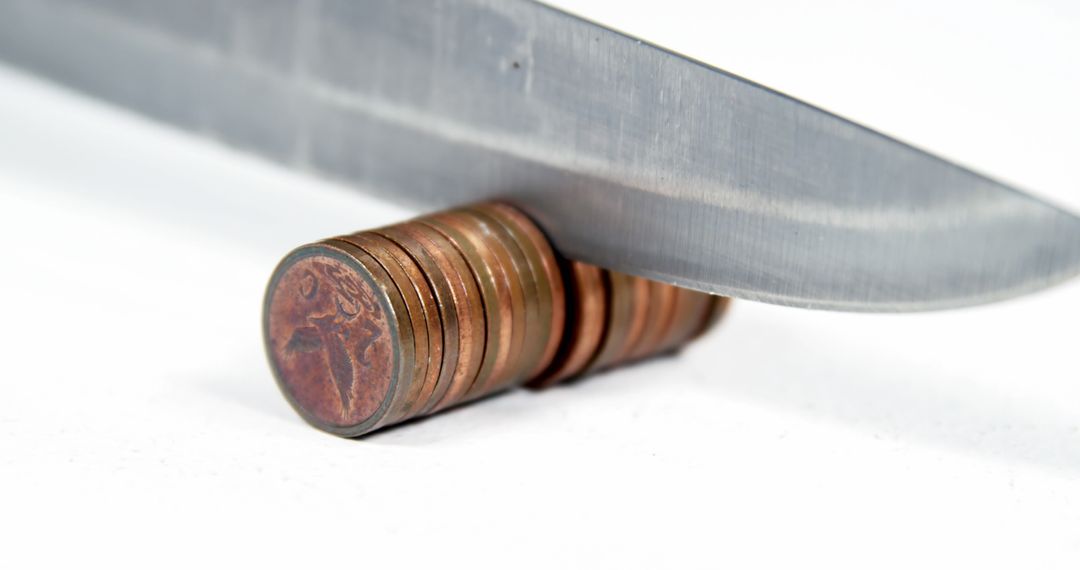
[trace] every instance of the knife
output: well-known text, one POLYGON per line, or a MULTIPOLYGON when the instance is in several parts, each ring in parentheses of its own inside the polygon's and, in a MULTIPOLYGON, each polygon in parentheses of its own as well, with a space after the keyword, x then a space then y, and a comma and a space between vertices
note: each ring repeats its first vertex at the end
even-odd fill
POLYGON ((1080 272, 1080 218, 1025 193, 761 85, 535 2, 512 0, 0 0, 0 58, 73 88, 185 129, 424 211, 497 196, 511 199, 535 217, 565 255, 604 267, 728 296, 806 308, 885 312, 943 309, 999 300, 1051 286, 1080 272))

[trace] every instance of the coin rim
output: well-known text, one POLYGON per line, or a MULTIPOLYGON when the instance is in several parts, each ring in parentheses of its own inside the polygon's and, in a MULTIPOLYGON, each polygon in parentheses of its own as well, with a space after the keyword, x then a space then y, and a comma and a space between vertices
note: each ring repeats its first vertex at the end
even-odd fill
POLYGON ((714 302, 710 312, 704 318, 699 329, 689 338, 687 342, 695 340, 706 334, 710 330, 721 322, 730 310, 733 298, 713 295, 714 302))
POLYGON ((500 314, 502 330, 506 333, 500 338, 501 346, 506 346, 504 362, 494 370, 492 380, 485 386, 484 395, 491 394, 520 382, 524 344, 527 339, 527 315, 529 304, 526 300, 519 270, 519 261, 514 258, 504 238, 496 232, 501 229, 491 222, 481 219, 471 211, 460 209, 445 213, 448 223, 456 223, 474 242, 478 249, 490 254, 491 268, 496 281, 496 294, 500 293, 500 314))
POLYGON ((458 315, 459 335, 459 353, 453 381, 446 393, 432 410, 437 412, 464 402, 464 398, 474 382, 483 360, 486 323, 478 285, 475 281, 465 259, 442 234, 423 224, 406 223, 398 226, 401 230, 415 239, 434 258, 442 276, 451 286, 458 315), (460 350, 463 346, 470 350, 460 350), (445 263, 439 263, 440 257, 445 263))
POLYGON ((543 347, 539 342, 545 339, 538 334, 544 329, 539 319, 541 298, 537 295, 539 289, 528 259, 510 232, 498 220, 475 209, 465 208, 456 211, 474 225, 481 238, 486 240, 502 267, 511 301, 513 319, 510 349, 512 358, 503 379, 492 390, 497 391, 525 382, 543 347), (532 297, 525 289, 526 280, 531 286, 532 297))
POLYGON ((665 352, 677 349, 687 343, 703 324, 704 320, 713 312, 714 303, 711 295, 686 288, 677 288, 677 296, 675 305, 673 309, 673 323, 668 332, 658 345, 657 352, 665 352))
POLYGON ((484 349, 481 363, 476 376, 464 397, 465 402, 486 393, 488 388, 505 367, 509 356, 510 315, 511 307, 503 304, 493 266, 494 261, 486 258, 481 248, 483 244, 477 244, 468 232, 453 226, 454 222, 446 221, 441 214, 420 218, 417 222, 425 225, 439 233, 450 242, 464 260, 480 291, 479 297, 484 311, 485 325, 484 349))
POLYGON ((651 321, 646 323, 644 334, 636 351, 634 359, 644 359, 658 354, 659 344, 665 337, 674 319, 673 308, 678 294, 677 287, 657 281, 650 281, 650 305, 656 305, 655 310, 650 312, 651 321))
MULTIPOLYGON (((402 354, 398 343, 391 342, 392 358, 392 369, 385 396, 377 409, 368 417, 358 423, 346 426, 329 424, 316 417, 294 398, 276 360, 276 352, 273 346, 270 331, 271 307, 278 283, 287 269, 297 262, 307 257, 326 256, 354 266, 358 275, 376 292, 380 289, 366 269, 345 252, 336 250, 331 246, 321 243, 313 243, 298 247, 285 256, 274 269, 267 287, 263 305, 263 328, 264 346, 268 361, 277 386, 291 407, 310 425, 326 432, 345 437, 357 437, 380 427, 377 423, 386 417, 396 392, 402 360, 402 354)), ((375 295, 382 309, 389 315, 393 315, 393 309, 388 300, 381 295, 375 295)), ((396 318, 386 318, 393 338, 399 338, 397 327, 396 318)))
POLYGON ((607 293, 604 286, 603 269, 586 263, 573 261, 569 264, 568 282, 573 282, 573 293, 570 297, 574 302, 573 325, 568 327, 567 351, 556 358, 549 370, 539 377, 532 385, 539 388, 546 388, 563 382, 581 374, 595 354, 607 326, 606 306, 607 293))
POLYGON ((636 350, 640 343, 645 332, 650 315, 650 305, 649 301, 652 287, 650 280, 636 276, 631 276, 632 283, 633 307, 632 317, 628 325, 628 335, 621 353, 612 366, 634 361, 636 350))
POLYGON ((600 342, 596 354, 583 372, 587 373, 602 370, 616 363, 623 350, 630 331, 628 326, 633 315, 633 303, 634 299, 631 275, 605 270, 603 276, 606 283, 607 297, 607 324, 604 335, 600 342))
POLYGON ((536 223, 526 214, 511 204, 504 202, 488 202, 477 206, 488 208, 493 212, 493 216, 502 221, 507 228, 516 228, 526 239, 519 242, 533 247, 537 259, 548 283, 551 300, 552 314, 544 351, 541 357, 529 375, 535 377, 543 373, 551 364, 566 332, 567 309, 566 286, 563 275, 561 258, 555 252, 546 236, 536 223))
POLYGON ((350 244, 364 251, 380 265, 394 283, 405 304, 406 311, 409 315, 414 346, 413 368, 412 381, 404 398, 391 409, 392 422, 400 422, 412 416, 427 378, 429 341, 427 324, 420 298, 411 280, 402 267, 391 257, 379 247, 365 246, 363 240, 368 239, 360 235, 344 235, 331 239, 350 244))
POLYGON ((435 295, 442 325, 443 347, 443 358, 438 379, 429 399, 421 408, 417 415, 426 415, 432 412, 445 396, 453 384, 457 369, 461 346, 461 335, 459 319, 460 312, 456 305, 453 288, 434 258, 422 244, 407 232, 401 231, 402 224, 371 230, 371 232, 384 237, 396 245, 417 264, 435 295))
MULTIPOLYGON (((320 242, 343 250, 371 273, 395 309, 394 316, 398 323, 396 338, 399 346, 403 363, 414 363, 416 342, 411 320, 406 302, 399 286, 377 260, 362 249, 350 243, 334 238, 329 238, 320 242), (384 275, 376 277, 374 274, 381 271, 384 275), (384 278, 384 283, 378 282, 384 278), (397 292, 396 298, 392 293, 397 292)), ((416 379, 413 373, 416 366, 401 366, 398 372, 398 384, 388 413, 373 427, 372 431, 400 421, 400 417, 395 417, 395 412, 399 413, 405 399, 416 379)))
POLYGON ((413 409, 413 417, 422 415, 436 390, 445 366, 445 329, 441 310, 434 286, 430 281, 423 268, 401 245, 387 237, 367 230, 353 235, 375 242, 371 246, 381 248, 402 268, 417 294, 423 312, 428 335, 428 360, 427 373, 418 399, 413 409))

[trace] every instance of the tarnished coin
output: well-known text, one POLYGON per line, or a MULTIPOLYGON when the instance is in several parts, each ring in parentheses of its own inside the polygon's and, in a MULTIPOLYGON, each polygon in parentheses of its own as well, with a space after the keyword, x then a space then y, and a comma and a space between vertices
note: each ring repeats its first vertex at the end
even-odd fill
POLYGON ((701 326, 688 340, 688 342, 694 340, 704 334, 721 321, 729 309, 731 304, 731 299, 727 297, 713 296, 713 303, 711 308, 705 317, 701 326))
POLYGON ((702 328, 705 321, 710 315, 714 306, 713 296, 705 293, 683 288, 676 288, 675 300, 672 310, 672 323, 654 351, 660 353, 669 351, 679 347, 684 344, 702 328))
POLYGON ((408 391, 403 399, 395 401, 389 413, 389 421, 396 422, 412 416, 418 409, 428 371, 429 355, 428 325, 422 303, 416 289, 407 274, 381 243, 373 241, 378 237, 359 234, 340 236, 332 241, 346 242, 361 249, 375 259, 391 278, 401 294, 412 326, 413 339, 415 344, 414 352, 412 382, 408 391))
POLYGON ((464 396, 465 400, 473 399, 484 394, 498 382, 508 363, 512 330, 512 308, 501 266, 488 246, 482 242, 472 229, 463 227, 460 217, 449 214, 440 214, 417 219, 416 223, 425 224, 445 237, 463 257, 480 291, 479 299, 484 309, 486 328, 483 359, 473 383, 464 396))
POLYGON ((547 387, 580 374, 595 355, 604 334, 607 323, 607 293, 600 268, 579 262, 570 262, 568 274, 568 291, 572 291, 570 297, 573 301, 567 318, 568 326, 564 345, 557 354, 550 368, 530 385, 540 388, 547 387))
POLYGON ((264 338, 272 370, 285 397, 305 420, 323 430, 345 436, 356 436, 383 425, 394 399, 408 390, 412 370, 413 342, 409 318, 399 291, 375 261, 359 250, 352 251, 344 245, 321 243, 301 247, 289 254, 277 267, 268 286, 264 307, 264 338))
POLYGON ((645 327, 649 318, 650 280, 635 276, 630 276, 631 306, 631 317, 628 323, 626 337, 623 347, 616 362, 620 364, 633 359, 634 352, 645 332, 645 327))
POLYGON ((394 312, 397 334, 395 339, 401 358, 398 368, 398 377, 390 407, 386 415, 371 429, 376 429, 402 420, 401 410, 408 394, 416 383, 422 382, 423 378, 414 378, 415 346, 415 335, 407 305, 399 287, 378 261, 359 248, 352 244, 335 239, 328 239, 319 243, 341 249, 353 258, 371 274, 379 287, 379 291, 389 300, 394 312))
POLYGON ((514 316, 513 335, 511 341, 511 364, 503 381, 495 387, 497 391, 528 380, 528 376, 543 355, 544 346, 550 334, 551 314, 550 287, 544 281, 541 289, 535 271, 544 271, 539 266, 540 260, 535 261, 538 267, 534 270, 522 247, 517 242, 509 229, 505 228, 500 221, 475 208, 466 208, 459 211, 474 223, 476 230, 497 254, 507 277, 514 316), (543 302, 549 305, 545 310, 540 310, 543 302))
POLYGON ((630 332, 630 326, 634 310, 633 303, 635 302, 632 277, 622 273, 610 271, 604 271, 604 275, 608 297, 607 303, 608 307, 606 312, 608 321, 603 339, 593 360, 589 363, 587 371, 600 370, 616 364, 625 348, 627 338, 630 332))
POLYGON ((655 281, 649 281, 648 313, 643 332, 633 349, 630 358, 634 360, 647 357, 655 354, 659 343, 664 337, 672 321, 672 310, 676 295, 676 287, 655 281))
MULTIPOLYGON (((489 205, 482 204, 467 208, 467 212, 484 225, 495 238, 505 246, 510 255, 516 270, 512 272, 513 280, 522 290, 525 307, 525 340, 518 361, 518 372, 514 376, 518 383, 532 378, 542 362, 544 354, 553 332, 551 328, 554 322, 553 288, 547 277, 541 252, 533 246, 524 232, 489 205)), ((557 337, 563 338, 560 330, 557 337)))
POLYGON ((371 232, 384 237, 399 247, 421 268, 436 298, 438 311, 443 329, 443 355, 438 380, 427 401, 420 409, 420 414, 426 414, 432 411, 444 398, 453 384, 457 371, 459 356, 461 349, 461 328, 459 324, 459 312, 455 302, 455 293, 435 258, 420 242, 415 239, 399 225, 378 229, 371 232))
POLYGON ((505 320, 502 327, 501 347, 506 347, 504 360, 494 373, 492 379, 485 388, 484 393, 489 394, 519 383, 523 378, 523 346, 526 340, 527 330, 528 303, 523 288, 521 277, 518 272, 524 269, 524 260, 515 259, 504 240, 503 230, 492 226, 496 225, 479 217, 476 213, 466 210, 456 210, 447 214, 448 222, 455 224, 472 239, 477 249, 485 251, 495 263, 491 265, 497 280, 496 291, 500 298, 500 317, 505 320))
POLYGON ((566 294, 557 256, 543 233, 533 221, 520 211, 507 204, 495 202, 482 204, 475 207, 496 216, 512 232, 519 237, 518 242, 530 257, 537 261, 542 269, 542 275, 548 286, 547 297, 551 301, 546 301, 541 297, 542 303, 549 302, 551 309, 549 333, 542 356, 529 375, 534 377, 548 368, 560 344, 565 329, 566 317, 566 294))
MULTIPOLYGON (((362 240, 365 250, 370 251, 376 249, 393 259, 404 272, 419 299, 427 332, 428 344, 426 374, 412 413, 422 413, 427 403, 431 401, 443 370, 444 337, 444 326, 436 293, 420 265, 397 243, 381 235, 370 232, 362 232, 353 235, 362 240)), ((455 322, 453 333, 457 334, 455 322)))
POLYGON ((478 286, 464 258, 446 237, 428 226, 416 223, 408 223, 397 226, 400 231, 413 239, 431 255, 439 269, 439 275, 448 283, 453 294, 454 306, 458 312, 459 342, 458 360, 452 383, 440 402, 435 405, 434 411, 442 410, 462 402, 475 381, 482 362, 485 349, 486 325, 484 311, 478 286))

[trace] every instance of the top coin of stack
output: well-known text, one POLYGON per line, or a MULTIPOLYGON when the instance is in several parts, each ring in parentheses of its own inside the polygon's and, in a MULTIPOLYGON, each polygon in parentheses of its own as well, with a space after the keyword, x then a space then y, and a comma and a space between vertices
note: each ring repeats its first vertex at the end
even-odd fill
POLYGON ((540 229, 520 211, 501 203, 485 203, 423 217, 404 223, 302 246, 285 257, 270 280, 265 303, 264 334, 271 366, 286 398, 310 424, 338 435, 355 436, 529 382, 536 386, 550 385, 579 374, 675 348, 700 332, 721 309, 714 297, 559 259, 540 229))

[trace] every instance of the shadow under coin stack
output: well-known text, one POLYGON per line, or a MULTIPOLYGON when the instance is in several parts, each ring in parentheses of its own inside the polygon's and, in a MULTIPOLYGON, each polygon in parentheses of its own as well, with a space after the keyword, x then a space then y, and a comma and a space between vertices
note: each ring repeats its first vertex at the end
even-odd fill
POLYGON ((329 239, 295 249, 279 264, 270 281, 264 305, 264 335, 271 367, 285 396, 305 420, 323 430, 345 436, 356 436, 517 386, 546 387, 589 372, 676 349, 705 331, 722 316, 728 300, 559 258, 540 229, 520 211, 504 203, 484 203, 426 216, 389 227, 329 239))

